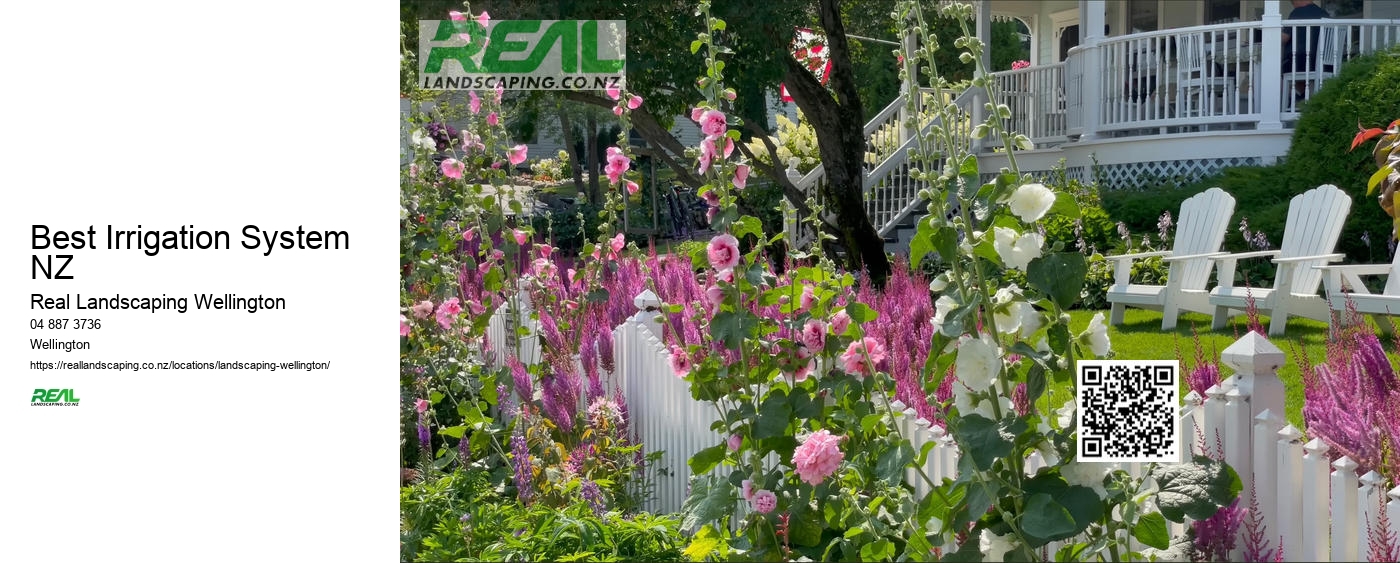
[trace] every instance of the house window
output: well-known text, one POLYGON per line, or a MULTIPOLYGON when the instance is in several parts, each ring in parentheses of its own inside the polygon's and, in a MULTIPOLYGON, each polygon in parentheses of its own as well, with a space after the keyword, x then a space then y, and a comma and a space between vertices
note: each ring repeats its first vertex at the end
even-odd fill
POLYGON ((1209 24, 1230 23, 1240 21, 1241 17, 1241 4, 1240 0, 1209 0, 1206 5, 1206 17, 1205 21, 1209 24))
POLYGON ((1132 32, 1145 32, 1158 30, 1158 0, 1129 0, 1128 7, 1129 24, 1132 32))
POLYGON ((1059 43, 1059 60, 1063 61, 1067 60, 1069 50, 1079 44, 1079 25, 1072 25, 1062 28, 1059 43))
POLYGON ((1320 4, 1329 15, 1329 17, 1338 19, 1345 18, 1363 18, 1364 0, 1323 0, 1320 4))

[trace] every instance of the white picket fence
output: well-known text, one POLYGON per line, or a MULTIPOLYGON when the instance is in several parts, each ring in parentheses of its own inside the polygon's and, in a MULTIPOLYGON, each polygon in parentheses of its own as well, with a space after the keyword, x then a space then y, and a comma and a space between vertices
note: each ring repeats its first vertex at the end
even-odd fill
MULTIPOLYGON (((1218 449, 1243 480, 1240 507, 1249 508, 1256 492, 1267 549, 1277 550, 1282 541, 1284 561, 1365 561, 1371 532, 1377 528, 1379 512, 1384 505, 1392 533, 1400 533, 1400 486, 1384 491, 1382 478, 1374 472, 1357 476, 1357 464, 1349 458, 1329 459, 1327 445, 1317 438, 1304 443, 1302 430, 1283 422, 1284 386, 1275 373, 1285 360, 1285 354, 1260 334, 1249 333, 1222 352, 1222 362, 1236 371, 1202 397, 1192 391, 1182 409, 1182 438, 1193 454, 1216 455, 1218 449)), ((662 303, 648 290, 634 300, 639 311, 614 330, 616 372, 604 376, 607 389, 622 388, 629 408, 631 430, 648 451, 664 451, 653 497, 644 507, 654 513, 678 512, 686 498, 691 475, 687 461, 700 450, 719 444, 726 438, 710 429, 720 415, 712 405, 692 399, 687 382, 673 376, 667 348, 661 341, 656 309, 662 303)), ((959 452, 952 437, 906 408, 895 420, 916 451, 933 442, 924 470, 934 482, 956 477, 959 452)), ((929 485, 910 468, 905 481, 919 497, 929 492, 929 485)), ((1246 529, 1242 524, 1231 561, 1243 561, 1246 529)), ((510 332, 509 322, 494 317, 491 323, 492 338, 510 332)), ((1117 464, 1137 478, 1146 470, 1145 464, 1117 464)), ((1030 472, 1045 465, 1037 453, 1026 459, 1030 472)), ((1064 542, 1055 542, 1042 549, 1048 560, 1064 542)), ((1171 525, 1172 536, 1184 533, 1184 525, 1171 525)), ((503 358, 505 346, 497 345, 498 360, 503 358)), ((538 345, 529 346, 534 358, 538 358, 538 345)), ((533 323, 525 316, 523 322, 529 329, 533 323)), ((1141 547, 1128 537, 1134 550, 1141 547)))

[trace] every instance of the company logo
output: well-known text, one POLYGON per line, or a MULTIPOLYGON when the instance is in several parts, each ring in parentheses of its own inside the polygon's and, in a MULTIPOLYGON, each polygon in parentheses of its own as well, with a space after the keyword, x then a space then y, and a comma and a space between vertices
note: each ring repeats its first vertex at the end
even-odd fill
POLYGON ((79 406, 80 399, 75 395, 73 389, 34 389, 31 401, 31 406, 79 406))
POLYGON ((455 90, 503 88, 517 90, 599 90, 625 87, 625 20, 492 20, 485 26, 473 19, 459 20, 420 20, 419 66, 420 86, 425 89, 455 90))

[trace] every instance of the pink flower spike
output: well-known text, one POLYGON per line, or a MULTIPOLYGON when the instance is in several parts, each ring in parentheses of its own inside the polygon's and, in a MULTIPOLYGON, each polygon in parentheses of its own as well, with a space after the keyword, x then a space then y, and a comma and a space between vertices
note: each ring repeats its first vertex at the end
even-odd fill
POLYGON ((469 108, 472 114, 479 114, 482 101, 475 91, 469 91, 469 108))
POLYGON ((733 180, 733 184, 737 189, 741 190, 745 188, 747 179, 750 173, 750 169, 749 165, 741 164, 736 166, 735 171, 735 176, 733 180))
POLYGON ((741 257, 737 239, 733 235, 725 233, 714 237, 708 245, 707 254, 712 267, 718 270, 732 269, 738 265, 741 257))
POLYGON ((453 179, 461 179, 464 173, 465 165, 458 160, 449 158, 443 161, 440 166, 442 173, 446 176, 453 179))
POLYGON ((449 11, 449 18, 453 21, 465 21, 466 18, 465 15, 460 12, 456 11, 449 11))
POLYGON ((697 107, 692 109, 690 116, 692 121, 699 122, 705 110, 701 107, 697 107))
POLYGON ((512 166, 519 165, 527 159, 528 147, 522 143, 510 149, 508 158, 512 166))
POLYGON ((614 100, 620 99, 621 93, 620 89, 616 87, 608 87, 605 91, 608 98, 614 100))
POLYGON ((638 192, 640 188, 638 184, 630 180, 626 182, 626 188, 629 194, 630 195, 634 195, 638 192))
POLYGON ((623 108, 620 106, 614 106, 613 109, 613 113, 617 116, 621 116, 623 112, 623 108))
POLYGON ((629 98, 627 104, 628 108, 632 110, 636 110, 642 105, 643 101, 643 97, 634 95, 629 98))
POLYGON ((400 333, 401 337, 406 337, 410 335, 411 329, 407 317, 401 314, 400 323, 401 321, 400 333))
POLYGON ((523 245, 529 240, 528 232, 518 229, 513 229, 513 234, 514 238, 518 244, 523 245))
POLYGON ((488 12, 484 11, 477 16, 477 23, 484 27, 488 25, 490 20, 490 16, 488 12))
POLYGON ((489 126, 496 127, 499 123, 499 118, 497 112, 490 112, 487 117, 486 120, 489 126))

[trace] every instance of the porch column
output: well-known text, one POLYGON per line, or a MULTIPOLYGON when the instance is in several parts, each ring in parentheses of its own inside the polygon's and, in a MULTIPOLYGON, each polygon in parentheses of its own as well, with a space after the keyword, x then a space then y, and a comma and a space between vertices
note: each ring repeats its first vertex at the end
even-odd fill
MULTIPOLYGON (((991 0, 975 0, 975 35, 981 42, 982 46, 981 55, 981 66, 990 69, 991 29, 991 0)), ((984 106, 990 98, 985 94, 989 90, 985 84, 979 93, 974 95, 972 106, 972 123, 977 124, 982 123, 986 116, 984 106)), ((980 70, 976 72, 976 78, 985 78, 980 70)), ((974 140, 974 145, 980 144, 980 141, 974 140)))
POLYGON ((1281 16, 1278 2, 1265 1, 1265 10, 1261 19, 1262 28, 1258 76, 1253 82, 1259 85, 1259 95, 1261 114, 1258 130, 1275 130, 1282 129, 1280 118, 1283 91, 1282 82, 1282 60, 1283 52, 1282 43, 1281 16))
POLYGON ((1079 0, 1080 8, 1080 46, 1083 51, 1082 104, 1083 131, 1081 140, 1089 140, 1098 138, 1097 131, 1101 118, 1102 108, 1102 59, 1098 45, 1104 37, 1104 30, 1106 19, 1106 0, 1079 0))

